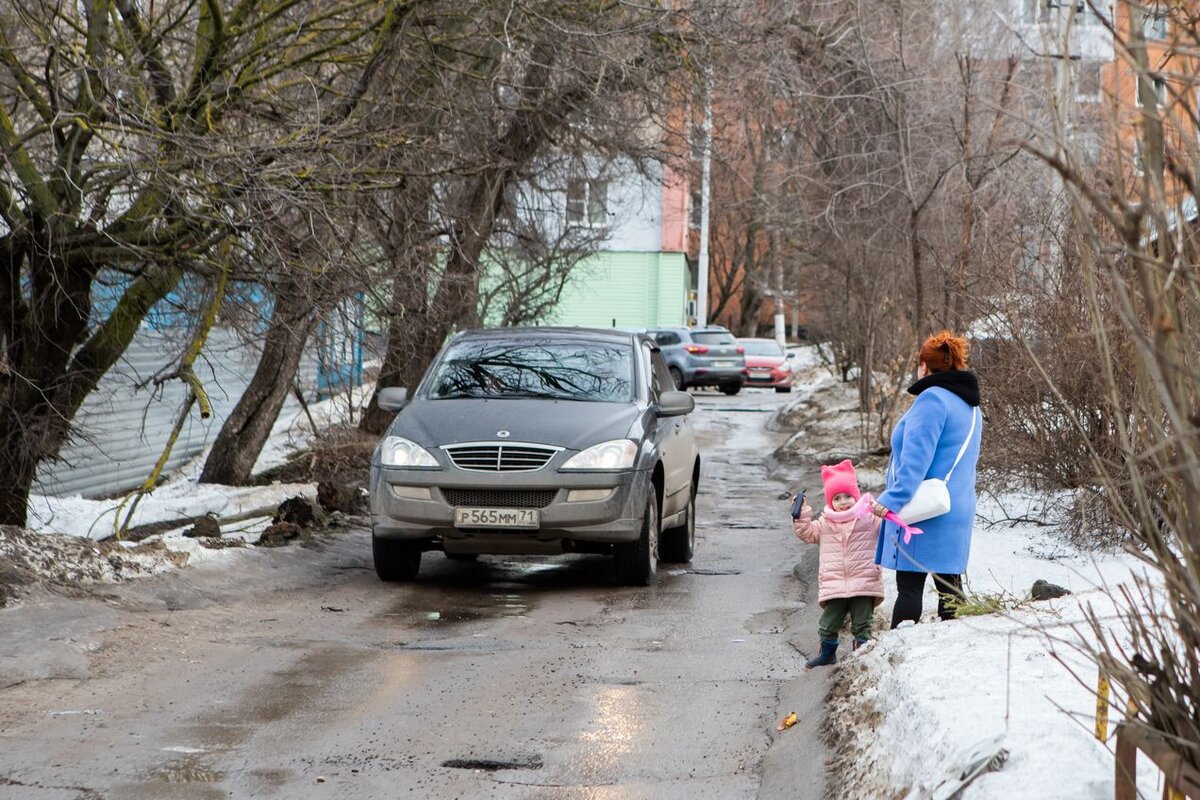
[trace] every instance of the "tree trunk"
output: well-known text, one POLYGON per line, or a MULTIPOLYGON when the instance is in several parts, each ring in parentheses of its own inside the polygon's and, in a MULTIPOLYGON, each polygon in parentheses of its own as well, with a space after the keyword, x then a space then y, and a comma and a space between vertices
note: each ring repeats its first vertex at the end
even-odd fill
MULTIPOLYGON (((0 524, 25 526, 28 498, 40 463, 56 456, 67 439, 76 413, 107 371, 125 351, 149 310, 175 287, 182 273, 176 266, 150 269, 129 286, 112 312, 91 334, 87 335, 95 270, 88 265, 68 264, 63 258, 30 259, 32 302, 26 305, 19 295, 8 294, 3 303, 9 374, 0 376, 0 524)), ((20 276, 22 264, 14 260, 11 275, 20 276)))
POLYGON ((745 269, 738 311, 738 320, 734 330, 738 336, 757 336, 758 317, 763 298, 759 273, 760 266, 757 249, 759 225, 751 223, 746 230, 744 244, 744 261, 745 269))
POLYGON ((762 307, 763 295, 758 286, 747 275, 747 279, 743 284, 739 314, 739 323, 735 330, 736 335, 746 337, 756 337, 759 321, 759 315, 762 307))
POLYGON ((969 270, 976 217, 974 191, 970 189, 965 195, 961 221, 959 254, 955 265, 955 287, 953 308, 947 310, 952 312, 952 328, 960 333, 966 322, 966 306, 969 270))
POLYGON ((223 425, 202 471, 199 482, 232 485, 241 485, 248 482, 253 468, 269 436, 292 386, 305 345, 316 322, 316 315, 311 313, 298 316, 286 312, 282 297, 277 297, 271 323, 255 373, 232 412, 223 425))
POLYGON ((914 297, 912 317, 914 332, 918 339, 918 348, 923 340, 926 317, 925 312, 925 296, 923 276, 922 252, 919 233, 920 215, 920 210, 914 208, 910 215, 910 246, 914 297))
POLYGON ((375 391, 359 423, 359 430, 378 436, 383 434, 394 417, 394 412, 382 410, 378 404, 379 391, 384 388, 402 386, 414 390, 420 375, 413 379, 414 367, 408 362, 414 354, 427 351, 429 347, 426 317, 429 311, 425 295, 428 271, 424 262, 425 254, 412 246, 399 255, 405 259, 393 279, 387 330, 386 347, 375 391))

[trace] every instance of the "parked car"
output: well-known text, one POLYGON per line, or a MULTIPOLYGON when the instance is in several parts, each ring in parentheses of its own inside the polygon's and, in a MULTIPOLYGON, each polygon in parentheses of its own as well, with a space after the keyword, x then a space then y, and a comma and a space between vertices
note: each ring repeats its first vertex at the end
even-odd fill
POLYGON ((384 389, 379 406, 399 413, 373 455, 369 484, 374 562, 377 575, 385 581, 410 581, 416 577, 424 551, 441 550, 451 557, 490 554, 610 553, 622 584, 645 585, 654 577, 657 561, 690 561, 695 546, 695 498, 701 464, 690 419, 694 398, 675 389, 665 361, 651 338, 635 333, 585 329, 529 328, 465 332, 454 337, 437 356, 410 399, 405 388, 384 389))
POLYGON ((675 384, 680 390, 695 386, 716 386, 724 393, 735 396, 746 382, 746 364, 743 349, 728 329, 713 325, 700 328, 670 327, 652 329, 648 333, 658 343, 675 384))
POLYGON ((791 392, 793 372, 790 360, 795 354, 785 352, 775 339, 741 338, 737 340, 744 349, 748 377, 747 386, 773 387, 777 393, 791 392))

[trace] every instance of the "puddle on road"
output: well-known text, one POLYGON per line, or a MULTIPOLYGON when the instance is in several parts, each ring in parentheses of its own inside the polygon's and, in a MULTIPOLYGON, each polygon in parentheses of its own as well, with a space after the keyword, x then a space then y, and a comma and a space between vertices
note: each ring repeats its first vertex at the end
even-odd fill
POLYGON ((433 626, 460 624, 501 617, 517 617, 524 616, 531 610, 532 604, 527 596, 518 593, 504 592, 492 592, 477 597, 478 604, 467 606, 450 606, 433 609, 398 608, 382 616, 421 626, 433 626))
POLYGON ((186 741, 195 741, 204 745, 209 750, 215 749, 224 750, 230 749, 243 742, 250 735, 251 730, 248 726, 238 723, 214 723, 210 724, 200 723, 182 726, 176 729, 181 734, 181 738, 186 741))
POLYGON ((793 611, 784 609, 772 609, 753 614, 744 624, 745 629, 752 634, 780 634, 786 631, 789 617, 793 611))

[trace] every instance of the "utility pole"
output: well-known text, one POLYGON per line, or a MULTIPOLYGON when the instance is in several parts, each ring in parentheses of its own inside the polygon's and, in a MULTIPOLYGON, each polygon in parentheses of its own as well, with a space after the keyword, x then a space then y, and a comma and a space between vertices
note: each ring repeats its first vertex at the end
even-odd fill
POLYGON ((707 325, 708 303, 708 291, 711 167, 713 120, 712 97, 712 79, 711 68, 707 68, 705 75, 703 138, 701 191, 701 214, 699 240, 696 324, 702 326, 707 325))

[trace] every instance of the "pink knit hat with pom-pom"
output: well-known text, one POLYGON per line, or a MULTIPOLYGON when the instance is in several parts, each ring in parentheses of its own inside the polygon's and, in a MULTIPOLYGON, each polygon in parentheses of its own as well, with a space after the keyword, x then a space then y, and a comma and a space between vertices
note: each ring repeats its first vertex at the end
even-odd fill
POLYGON ((821 473, 824 489, 826 504, 832 507, 832 500, 834 496, 840 493, 848 494, 857 501, 861 495, 854 467, 851 460, 847 459, 834 466, 822 466, 821 473))

